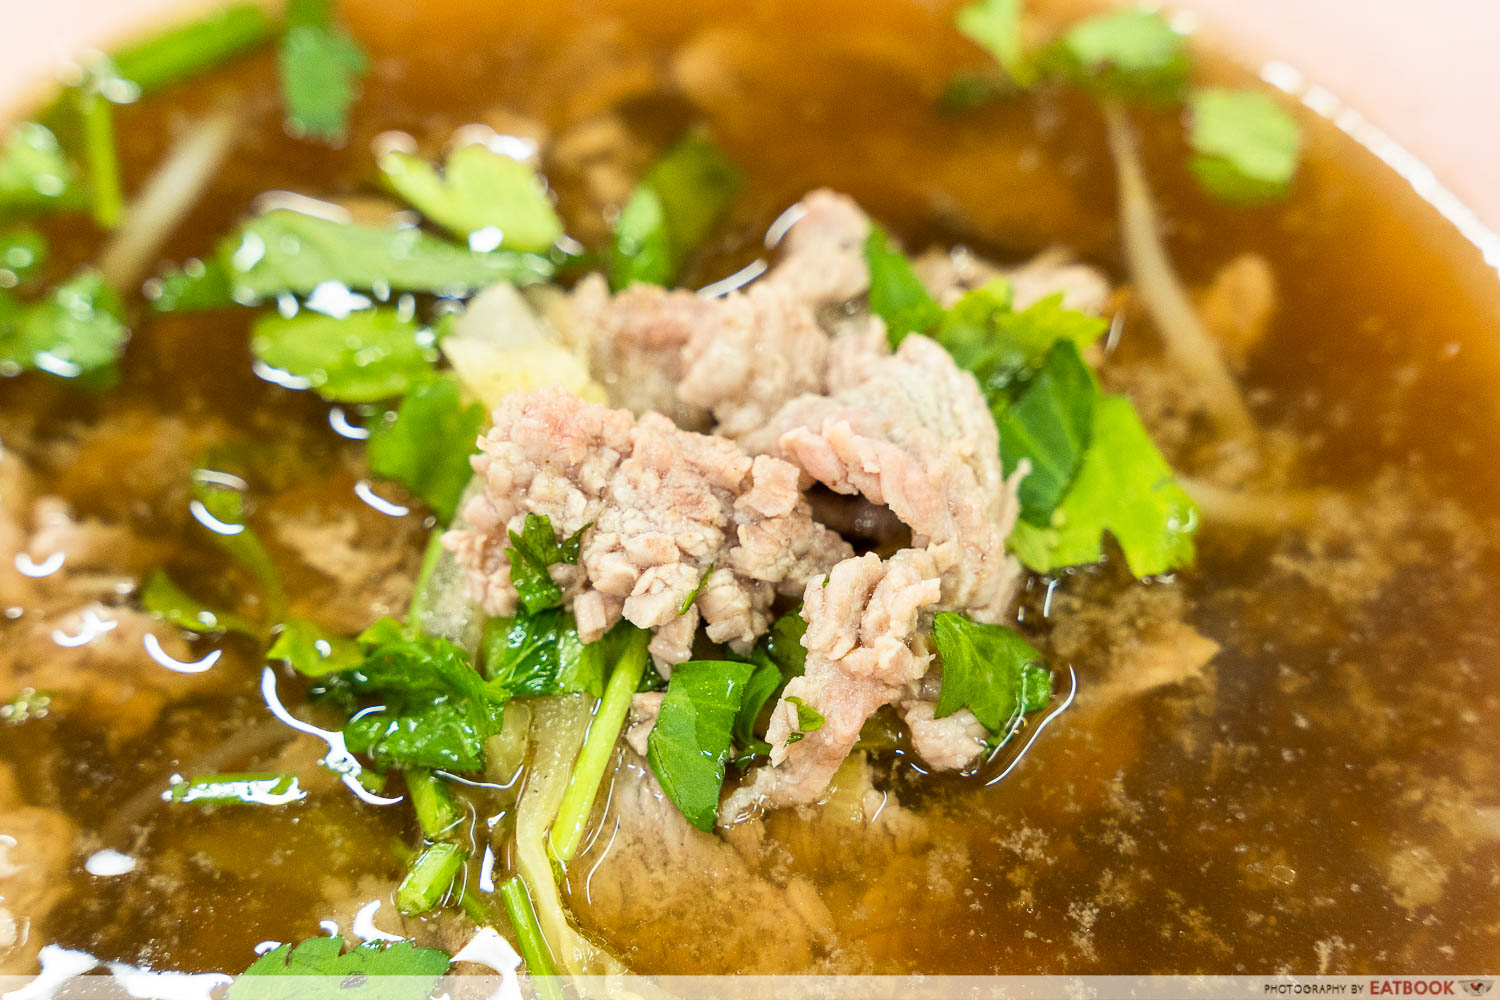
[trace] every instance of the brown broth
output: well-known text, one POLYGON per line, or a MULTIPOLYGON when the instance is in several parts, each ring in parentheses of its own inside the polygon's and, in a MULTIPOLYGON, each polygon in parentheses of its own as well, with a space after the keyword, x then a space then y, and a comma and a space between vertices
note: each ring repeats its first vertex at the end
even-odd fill
MULTIPOLYGON (((1098 972, 1475 971, 1500 960, 1500 616, 1497 537, 1500 286, 1475 251, 1394 175, 1328 124, 1308 120, 1305 168, 1289 201, 1256 210, 1218 206, 1192 186, 1175 120, 1139 113, 1148 170, 1170 223, 1169 248, 1190 285, 1247 249, 1272 261, 1281 299, 1270 334, 1244 378, 1260 422, 1297 439, 1289 487, 1337 487, 1354 497, 1342 522, 1252 536, 1207 526, 1197 569, 1168 582, 1129 583, 1111 565, 1063 578, 1049 599, 1028 595, 1029 622, 1081 685, 1077 706, 1046 730, 1004 783, 923 778, 900 762, 877 782, 927 825, 917 842, 842 831, 832 819, 778 814, 743 852, 750 878, 813 885, 830 923, 805 949, 755 939, 737 893, 705 890, 692 870, 642 871, 602 837, 571 873, 572 900, 583 919, 639 971, 1098 972), (1112 657, 1179 621, 1222 644, 1205 685, 1101 703, 1112 657)), ((435 149, 454 127, 504 112, 534 118, 553 133, 615 107, 651 145, 700 119, 749 175, 745 197, 690 277, 710 281, 754 258, 768 223, 810 187, 843 189, 917 248, 961 241, 1008 259, 1059 243, 1120 276, 1112 174, 1097 112, 1085 99, 1049 93, 954 117, 933 111, 941 87, 976 55, 950 28, 950 7, 902 0, 744 3, 622 0, 512 5, 364 0, 348 5, 351 26, 376 59, 346 149, 295 142, 281 133, 272 55, 263 53, 122 112, 118 124, 128 190, 140 183, 187 118, 227 102, 244 116, 236 156, 166 250, 172 260, 207 252, 261 191, 283 188, 326 197, 370 190, 370 139, 385 129, 405 129, 435 149)), ((78 842, 71 891, 50 920, 50 939, 109 958, 191 970, 244 968, 259 941, 303 939, 350 899, 386 893, 400 872, 389 843, 413 832, 404 811, 363 806, 335 784, 286 809, 149 807, 121 844, 86 831, 78 842), (136 852, 137 874, 96 880, 80 865, 100 845, 136 852)), ((174 546, 170 564, 187 580, 211 587, 219 565, 162 483, 132 484, 121 468, 47 464, 53 446, 142 408, 279 448, 250 481, 267 508, 291 490, 320 509, 357 513, 362 543, 420 549, 420 518, 374 523, 349 490, 361 452, 328 429, 326 405, 256 379, 244 344, 249 312, 153 319, 138 326, 116 391, 92 397, 31 377, 0 383, 0 433, 32 439, 26 454, 54 491, 86 514, 126 510, 174 546)), ((0 729, 0 759, 15 766, 27 802, 62 810, 92 832, 221 740, 265 722, 254 650, 228 640, 218 690, 168 707, 150 730, 122 742, 105 721, 51 717, 0 729)), ((83 221, 49 223, 56 278, 91 256, 99 236, 83 221)), ((1149 324, 1130 313, 1119 356, 1126 372, 1160 369, 1149 324)), ((226 763, 236 770, 268 766, 275 748, 226 763)), ((565 212, 580 212, 567 176, 557 177, 565 212)), ((414 926, 415 933, 444 941, 445 926, 414 926)), ((315 605, 314 579, 290 584, 315 605)))

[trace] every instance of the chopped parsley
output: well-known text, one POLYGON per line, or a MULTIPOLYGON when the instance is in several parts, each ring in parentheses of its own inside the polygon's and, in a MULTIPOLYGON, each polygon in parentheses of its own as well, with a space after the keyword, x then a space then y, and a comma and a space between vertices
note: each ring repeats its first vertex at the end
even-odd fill
POLYGON ((1014 84, 1022 88, 1031 87, 1037 80, 1037 68, 1025 48, 1021 24, 1023 5, 1022 0, 979 0, 960 9, 955 16, 955 23, 959 31, 989 53, 1014 84))
POLYGON ((92 375, 108 381, 129 337, 120 296, 99 274, 87 271, 54 288, 45 298, 25 306, 10 301, 0 289, 0 375, 12 375, 34 369, 68 380, 92 375))
POLYGON ((1099 95, 1159 104, 1180 101, 1191 69, 1184 37, 1172 28, 1159 12, 1129 8, 1098 14, 1073 26, 1044 53, 1042 57, 1054 74, 1062 76, 1099 95))
POLYGON ((457 381, 450 376, 444 375, 417 381, 406 394, 398 409, 373 427, 368 443, 368 457, 372 473, 399 481, 428 504, 442 524, 450 523, 464 488, 474 473, 469 462, 487 418, 483 405, 475 403, 464 406, 457 381))
POLYGON ((712 231, 741 189, 744 177, 702 131, 691 131, 670 148, 650 169, 633 190, 619 213, 609 259, 611 285, 618 290, 636 282, 668 286, 673 284, 690 255, 712 231))
POLYGON ((1261 202, 1285 195, 1298 168, 1300 137, 1296 120, 1273 99, 1260 92, 1209 88, 1193 92, 1188 99, 1189 124, 1188 141, 1194 153, 1188 166, 1205 190, 1224 201, 1244 203, 1261 202))
POLYGON ((377 162, 387 185, 429 219, 468 242, 473 250, 491 250, 501 247, 515 250, 541 252, 550 249, 563 233, 563 227, 549 196, 546 184, 531 165, 475 143, 458 147, 448 155, 442 173, 422 158, 397 150, 382 154, 377 162))
POLYGON ((871 312, 884 322, 890 344, 894 349, 910 333, 927 333, 943 319, 944 311, 927 290, 905 256, 882 229, 872 223, 863 249, 870 274, 869 304, 871 312))
POLYGON ((589 526, 585 526, 563 541, 558 542, 549 517, 528 512, 521 532, 509 531, 512 547, 508 551, 511 567, 511 580, 525 609, 531 614, 562 603, 562 589, 551 579, 548 567, 557 564, 575 565, 578 561, 582 536, 589 526))
POLYGON ((143 609, 159 618, 187 631, 199 634, 213 634, 225 632, 236 632, 261 641, 266 636, 263 626, 242 616, 212 609, 182 589, 164 572, 158 571, 148 578, 141 591, 140 598, 143 609))
POLYGON ((278 1000, 282 998, 316 996, 357 998, 376 996, 384 1000, 426 1000, 437 980, 449 969, 450 956, 440 950, 418 947, 408 941, 363 943, 345 952, 342 938, 319 936, 294 945, 283 944, 265 953, 230 985, 225 1000, 278 1000), (299 977, 286 985, 267 981, 267 977, 299 977), (327 977, 327 985, 310 983, 306 977, 327 977), (401 977, 386 985, 373 977, 401 977))
POLYGON ((1015 631, 1004 626, 977 623, 955 612, 941 612, 934 619, 933 639, 942 663, 942 685, 934 716, 943 719, 966 707, 1001 744, 1012 734, 1023 714, 1044 708, 1051 696, 1051 677, 1043 655, 1015 631))
POLYGON ((350 111, 358 95, 360 79, 368 69, 368 57, 356 41, 338 24, 333 0, 290 0, 286 12, 286 27, 280 46, 278 63, 288 131, 295 136, 340 143, 347 137, 350 111))
POLYGON ((707 831, 714 827, 731 739, 731 732, 740 709, 744 687, 754 668, 750 663, 702 660, 675 665, 655 724, 648 737, 647 761, 665 793, 694 827, 707 831))
POLYGON ((1035 375, 1025 382, 1014 399, 1007 404, 992 405, 1000 440, 1000 451, 1005 475, 1012 475, 1024 459, 1029 465, 1029 472, 1022 478, 1019 490, 1022 517, 1036 524, 1047 524, 1080 466, 1091 439, 1093 410, 1098 394, 1094 378, 1071 340, 1058 340, 1035 375))
POLYGON ((11 128, 0 150, 0 213, 7 214, 83 208, 87 203, 87 193, 53 132, 42 124, 27 121, 11 128))
POLYGON ((252 330, 251 349, 258 362, 291 376, 330 401, 373 402, 400 396, 430 375, 438 355, 430 336, 416 321, 395 309, 377 309, 353 313, 341 319, 305 310, 289 318, 273 312, 259 317, 252 330))

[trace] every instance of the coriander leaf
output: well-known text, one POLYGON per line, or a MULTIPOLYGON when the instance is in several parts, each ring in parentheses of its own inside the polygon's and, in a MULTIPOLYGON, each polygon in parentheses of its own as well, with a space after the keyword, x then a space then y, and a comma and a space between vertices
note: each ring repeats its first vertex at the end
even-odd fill
POLYGON ((690 661, 674 666, 656 723, 648 737, 647 761, 666 794, 693 826, 709 832, 714 827, 729 749, 731 730, 741 705, 741 693, 753 669, 751 664, 729 661, 690 661))
POLYGON ((53 132, 37 122, 23 122, 13 127, 0 150, 0 213, 42 211, 83 208, 87 203, 87 195, 53 132))
POLYGON ((974 374, 993 404, 996 393, 1007 394, 1011 386, 1042 362, 1055 343, 1068 339, 1081 349, 1097 339, 1107 328, 1105 320, 1063 307, 1061 292, 1037 301, 1022 310, 1014 310, 1009 283, 1003 279, 997 279, 965 294, 945 315, 933 337, 954 356, 956 363, 974 374))
POLYGON ((1193 538, 1199 520, 1196 506, 1175 480, 1169 466, 1154 445, 1127 398, 1119 396, 1104 396, 1095 404, 1092 439, 1074 481, 1053 519, 1054 537, 1047 549, 1046 566, 1031 565, 1042 572, 1061 567, 1098 562, 1102 556, 1101 536, 1106 530, 1115 537, 1133 574, 1139 578, 1191 565, 1195 557, 1193 538))
POLYGON ((368 69, 368 59, 364 51, 336 21, 333 0, 290 0, 286 14, 287 27, 282 40, 278 61, 282 93, 286 108, 286 127, 292 135, 338 143, 344 140, 348 131, 349 112, 357 97, 359 79, 368 69))
POLYGON ((650 168, 626 201, 616 225, 609 265, 611 284, 618 290, 634 282, 671 286, 690 255, 713 230, 743 186, 743 176, 702 131, 694 130, 685 135, 650 168))
POLYGON ((989 53, 1016 84, 1027 89, 1036 82, 1037 69, 1026 51, 1022 31, 1022 0, 979 0, 960 9, 955 16, 955 24, 959 31, 989 53))
POLYGON ((821 712, 809 705, 802 698, 795 696, 791 696, 786 700, 794 706, 798 722, 798 732, 804 735, 818 730, 825 724, 826 718, 821 712))
POLYGON ((1274 100, 1259 92, 1209 88, 1193 92, 1188 99, 1189 123, 1188 141, 1194 153, 1189 166, 1199 183, 1211 194, 1228 202, 1251 203, 1282 197, 1289 188, 1299 161, 1300 131, 1296 120, 1274 100))
POLYGON ((870 274, 869 306, 872 312, 884 321, 891 346, 896 347, 910 333, 927 333, 943 319, 943 310, 927 290, 906 257, 894 246, 886 233, 872 222, 864 250, 870 274))
POLYGON ((175 804, 223 805, 233 804, 284 805, 306 798, 306 791, 300 787, 296 776, 289 774, 261 773, 215 774, 184 779, 177 775, 170 781, 166 796, 167 800, 175 804))
POLYGON ((250 304, 287 293, 305 295, 329 281, 384 298, 393 292, 427 292, 439 294, 466 294, 502 281, 527 285, 549 280, 554 269, 547 257, 502 250, 481 254, 429 235, 414 227, 400 228, 333 221, 280 208, 250 219, 218 248, 218 259, 234 302, 250 304))
POLYGON ((251 351, 261 363, 296 377, 326 399, 343 402, 372 402, 399 396, 430 374, 438 354, 419 324, 394 309, 375 309, 335 318, 306 310, 289 318, 273 313, 259 317, 252 330, 251 351))
POLYGON ((261 3, 248 2, 233 5, 114 52, 110 58, 117 77, 133 86, 136 96, 144 96, 218 65, 269 40, 276 28, 270 15, 261 3))
POLYGON ((420 157, 395 150, 379 156, 378 165, 388 186, 428 218, 474 245, 476 234, 493 231, 493 240, 485 240, 487 250, 498 247, 543 253, 563 235, 563 227, 543 181, 532 166, 476 143, 455 148, 448 156, 442 173, 420 157))
POLYGON ((160 276, 149 280, 144 287, 144 292, 154 311, 164 313, 220 309, 236 306, 227 270, 216 257, 205 261, 192 257, 179 268, 170 269, 160 276))
POLYGON ((417 947, 409 941, 364 943, 344 953, 342 939, 337 937, 312 938, 297 945, 282 945, 266 953, 230 985, 225 1000, 334 1000, 339 997, 348 1000, 377 997, 381 1000, 424 1000, 451 963, 448 954, 435 949, 417 947), (387 986, 372 977, 402 977, 387 986), (283 985, 277 981, 279 977, 294 977, 283 985), (317 981, 308 977, 325 977, 317 981))
POLYGON ((807 626, 796 610, 777 618, 768 634, 759 641, 749 657, 754 669, 744 686, 741 703, 733 728, 734 739, 743 754, 761 755, 769 753, 770 746, 756 734, 760 716, 766 704, 777 696, 789 680, 805 673, 806 651, 801 642, 807 626))
POLYGON ((141 591, 140 598, 142 606, 147 612, 182 629, 199 634, 210 634, 228 631, 236 632, 261 641, 265 635, 265 629, 256 623, 236 614, 213 610, 189 594, 172 581, 165 572, 158 571, 148 578, 141 591))
POLYGON ((549 516, 528 513, 521 532, 509 531, 512 547, 508 552, 511 568, 511 580, 525 609, 532 614, 556 605, 562 601, 562 590, 551 578, 548 567, 555 564, 577 564, 581 538, 586 526, 561 543, 557 541, 549 516))
POLYGON ((614 662, 608 654, 612 638, 608 636, 598 642, 585 645, 578 635, 573 615, 562 608, 551 608, 532 614, 520 614, 513 618, 495 618, 486 623, 481 643, 486 677, 513 697, 541 696, 572 692, 587 692, 597 698, 603 694, 607 661, 614 662))
POLYGON ((37 276, 44 265, 47 257, 47 242, 40 232, 28 227, 0 231, 0 290, 14 288, 37 276))
POLYGON ((282 624, 275 641, 266 654, 267 659, 285 661, 298 672, 308 677, 319 677, 355 668, 363 662, 364 656, 356 642, 328 633, 306 619, 292 618, 282 624))
POLYGON ((1101 95, 1164 105, 1180 99, 1191 69, 1183 36, 1173 30, 1160 13, 1140 9, 1124 9, 1093 16, 1072 27, 1043 55, 1044 68, 1101 95))
POLYGON ((124 309, 119 294, 95 272, 84 272, 53 289, 48 298, 9 313, 0 312, 0 374, 13 374, 26 370, 40 370, 59 377, 72 378, 110 370, 122 352, 130 333, 123 321, 124 309))
POLYGON ((469 459, 476 449, 476 441, 487 419, 484 407, 476 403, 464 407, 457 382, 448 375, 417 382, 406 395, 396 413, 373 428, 368 443, 368 457, 372 473, 399 481, 428 504, 443 525, 452 521, 459 498, 473 474, 469 459))
POLYGON ((398 636, 399 627, 379 622, 360 637, 360 645, 368 650, 365 661, 354 669, 328 676, 327 693, 378 701, 379 705, 356 713, 343 730, 350 749, 369 756, 381 767, 425 767, 476 771, 484 766, 484 741, 499 732, 508 695, 496 685, 488 684, 471 665, 467 652, 444 638, 398 636))
POLYGON ((1001 459, 1006 477, 1013 475, 1022 459, 1030 462, 1030 471, 1020 482, 1021 517, 1038 525, 1047 525, 1083 459, 1092 431, 1093 407, 1099 394, 1092 374, 1071 341, 1062 339, 1050 350, 1040 370, 1025 385, 1012 403, 993 409, 999 434, 1001 459))
POLYGON ((940 612, 934 619, 933 640, 942 662, 942 684, 934 716, 945 718, 966 707, 989 731, 1005 740, 1023 714, 1042 700, 1037 690, 1041 677, 1047 677, 1047 695, 1050 699, 1050 674, 1045 671, 1045 657, 1014 630, 998 625, 977 623, 955 612, 940 612))

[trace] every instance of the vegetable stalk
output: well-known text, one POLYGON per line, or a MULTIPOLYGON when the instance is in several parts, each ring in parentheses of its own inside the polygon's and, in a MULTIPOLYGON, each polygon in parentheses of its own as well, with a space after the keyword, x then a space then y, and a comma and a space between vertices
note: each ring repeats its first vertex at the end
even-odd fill
POLYGON ((447 894, 467 858, 468 852, 463 846, 449 842, 438 842, 424 849, 411 864, 396 893, 396 901, 399 911, 406 916, 416 916, 433 909, 447 894))
POLYGON ((637 631, 630 636, 629 643, 611 675, 574 769, 551 831, 550 842, 552 855, 565 865, 576 852, 593 809, 594 803, 633 696, 638 687, 645 668, 647 652, 647 632, 637 631))
POLYGON ((446 785, 435 777, 427 769, 411 768, 404 773, 413 808, 425 837, 432 840, 451 839, 463 816, 462 811, 454 801, 446 785))
POLYGON ((561 993, 555 981, 557 970, 551 953, 536 916, 530 895, 522 878, 518 875, 501 884, 499 892, 516 935, 520 950, 538 995, 549 1000, 560 998, 561 993))
POLYGON ((92 86, 77 90, 77 104, 84 140, 84 156, 88 169, 93 217, 102 228, 112 229, 120 223, 124 203, 116 149, 113 108, 109 101, 92 86))

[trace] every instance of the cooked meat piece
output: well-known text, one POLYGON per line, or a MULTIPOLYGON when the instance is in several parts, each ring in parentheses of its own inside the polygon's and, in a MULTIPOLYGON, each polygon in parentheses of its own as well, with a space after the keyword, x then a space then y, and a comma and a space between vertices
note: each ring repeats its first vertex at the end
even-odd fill
POLYGON ((1011 284, 1015 308, 1022 309, 1061 291, 1066 308, 1093 314, 1103 314, 1111 293, 1110 283, 1099 269, 1072 261, 1066 251, 1057 248, 1046 250, 1025 263, 1013 268, 1004 268, 976 256, 965 248, 960 247, 950 250, 933 249, 915 260, 917 272, 931 293, 944 306, 951 306, 967 292, 997 278, 1004 278, 1011 284))
POLYGON ((910 731, 913 748, 925 763, 935 770, 961 770, 970 766, 982 752, 987 730, 966 708, 944 718, 935 718, 936 702, 921 699, 903 703, 902 715, 910 731))
POLYGON ((941 584, 935 562, 927 552, 908 548, 885 562, 873 553, 843 561, 833 568, 826 581, 811 581, 806 588, 801 615, 809 624, 802 642, 807 651, 806 672, 788 683, 770 719, 766 740, 772 744, 771 764, 758 770, 751 782, 732 793, 721 806, 720 823, 734 824, 758 807, 774 808, 816 801, 857 741, 864 722, 877 709, 902 697, 927 671, 931 655, 921 635, 924 615, 940 602, 941 584), (822 723, 805 731, 799 720, 799 702, 822 716, 822 723))
POLYGON ((637 284, 611 297, 601 276, 589 276, 572 293, 574 319, 553 321, 587 332, 595 377, 608 389, 612 402, 638 413, 653 410, 669 415, 682 427, 703 428, 710 414, 720 434, 734 438, 756 429, 785 402, 801 394, 821 392, 829 333, 819 325, 817 309, 856 298, 868 289, 868 273, 862 248, 869 221, 849 198, 826 191, 814 191, 794 210, 797 219, 783 238, 783 262, 748 288, 711 299, 686 291, 637 284))
POLYGON ((1277 282, 1269 262, 1260 254, 1242 253, 1221 267, 1199 298, 1199 311, 1205 327, 1213 334, 1229 360, 1238 368, 1243 368, 1249 357, 1263 341, 1278 302, 1277 282))
POLYGON ((58 615, 31 614, 0 629, 0 690, 11 692, 31 689, 48 694, 52 711, 84 713, 109 722, 110 739, 123 742, 147 728, 167 701, 212 689, 223 682, 223 671, 191 669, 207 652, 189 646, 177 629, 134 609, 93 603, 58 615), (189 669, 171 666, 173 660, 189 669))
POLYGON ((688 906, 705 921, 698 936, 675 943, 675 952, 683 974, 726 949, 748 956, 761 955, 761 964, 740 971, 768 973, 809 966, 831 921, 812 888, 800 879, 773 878, 752 868, 738 850, 720 838, 693 828, 667 798, 647 766, 636 754, 628 752, 614 774, 599 837, 594 852, 574 859, 580 870, 591 871, 588 893, 574 893, 573 901, 586 923, 610 927, 611 941, 628 961, 640 942, 659 937, 660 921, 688 906), (776 949, 757 947, 773 937, 779 943, 776 949))
POLYGON ((647 740, 656 723, 662 702, 665 696, 665 692, 640 692, 633 696, 630 712, 629 725, 626 734, 626 743, 644 759, 648 748, 647 740))
POLYGON ((847 196, 825 189, 811 191, 790 212, 795 221, 781 239, 781 261, 764 279, 795 299, 813 306, 835 305, 868 293, 870 281, 864 246, 870 231, 869 219, 856 203, 847 196))
POLYGON ((61 812, 0 801, 0 975, 22 975, 36 972, 36 952, 49 940, 44 928, 51 910, 67 891, 69 866, 76 833, 72 824, 61 812))
POLYGON ((1005 481, 1000 461, 997 430, 973 376, 959 369, 947 352, 927 337, 912 335, 891 356, 868 351, 839 353, 829 368, 829 396, 801 396, 782 409, 767 426, 744 440, 748 449, 780 455, 835 492, 861 495, 873 503, 887 505, 913 532, 912 546, 929 550, 943 580, 942 608, 963 611, 986 623, 1003 620, 1021 571, 1003 547, 1017 514, 1017 478, 1005 481))
POLYGON ((657 629, 651 652, 667 665, 687 659, 700 612, 710 638, 744 651, 769 625, 769 607, 777 591, 794 593, 851 553, 847 543, 814 521, 797 488, 797 470, 767 455, 753 458, 727 439, 683 431, 656 412, 636 418, 627 411, 606 409, 555 389, 511 395, 495 413, 494 428, 482 440, 474 464, 486 487, 463 511, 469 526, 449 532, 444 539, 467 572, 471 596, 491 615, 513 615, 518 600, 509 579, 508 530, 520 530, 528 513, 545 514, 563 538, 587 526, 577 567, 553 567, 553 575, 572 601, 584 641, 591 641, 622 616, 642 628, 657 629))

